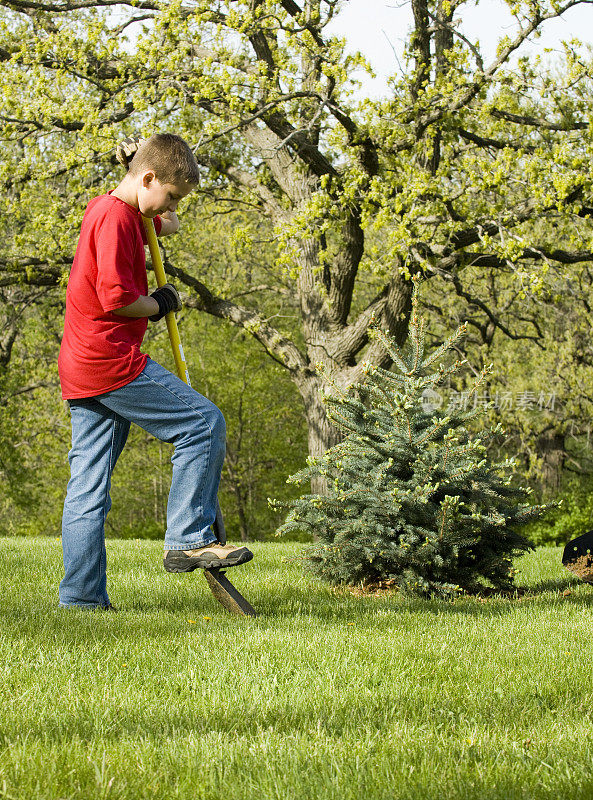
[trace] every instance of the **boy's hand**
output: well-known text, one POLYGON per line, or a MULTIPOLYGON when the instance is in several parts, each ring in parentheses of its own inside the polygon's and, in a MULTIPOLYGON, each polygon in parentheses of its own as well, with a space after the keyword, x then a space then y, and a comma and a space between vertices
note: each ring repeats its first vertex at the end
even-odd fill
POLYGON ((145 138, 140 135, 136 135, 128 137, 118 144, 116 148, 116 160, 127 169, 131 160, 141 144, 145 141, 145 138))
POLYGON ((166 211, 159 215, 161 220, 161 228, 159 234, 160 237, 167 236, 176 233, 179 228, 180 223, 176 213, 171 211, 166 211))
POLYGON ((168 313, 172 311, 179 311, 182 306, 181 300, 175 288, 172 284, 167 283, 150 294, 150 297, 154 298, 158 304, 159 308, 159 312, 147 318, 152 322, 156 322, 163 318, 168 313))

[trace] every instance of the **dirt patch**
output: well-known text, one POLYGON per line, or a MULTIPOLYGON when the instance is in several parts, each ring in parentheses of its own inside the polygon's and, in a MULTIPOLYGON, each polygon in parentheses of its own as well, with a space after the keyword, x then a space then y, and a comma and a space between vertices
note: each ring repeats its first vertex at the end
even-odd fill
POLYGON ((593 555, 588 553, 582 555, 575 559, 566 562, 564 566, 579 578, 584 581, 589 583, 593 583, 593 555))
POLYGON ((378 597, 384 597, 400 592, 395 580, 386 580, 375 583, 363 584, 356 586, 343 585, 338 587, 333 587, 332 591, 336 594, 341 594, 346 593, 356 597, 367 597, 371 596, 378 597))
MULTIPOLYGON (((388 597, 399 593, 399 588, 395 580, 387 580, 374 583, 362 584, 356 586, 343 585, 331 588, 334 594, 348 594, 355 597, 388 597)), ((475 591, 460 590, 456 597, 472 598, 484 604, 492 599, 516 600, 531 595, 531 591, 524 587, 513 587, 505 590, 488 587, 476 587, 475 591)))
POLYGON ((499 589, 491 587, 484 587, 473 592, 465 592, 463 596, 476 598, 480 600, 481 602, 492 598, 509 599, 518 599, 531 594, 531 591, 525 587, 514 586, 507 589, 499 589))

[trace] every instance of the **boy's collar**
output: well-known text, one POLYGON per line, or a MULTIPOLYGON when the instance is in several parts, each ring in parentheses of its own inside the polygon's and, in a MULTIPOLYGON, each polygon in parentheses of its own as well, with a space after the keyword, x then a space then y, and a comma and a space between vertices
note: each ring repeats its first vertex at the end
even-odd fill
POLYGON ((113 194, 113 190, 109 190, 106 194, 110 197, 123 204, 136 214, 140 215, 139 207, 137 208, 131 204, 125 201, 113 194))

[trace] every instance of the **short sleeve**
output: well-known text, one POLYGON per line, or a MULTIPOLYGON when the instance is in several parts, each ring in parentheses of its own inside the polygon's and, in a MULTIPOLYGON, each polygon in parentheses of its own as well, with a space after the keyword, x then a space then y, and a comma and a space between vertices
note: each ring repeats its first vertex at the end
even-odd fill
POLYGON ((139 233, 133 217, 124 210, 122 214, 116 206, 108 212, 99 224, 96 234, 96 243, 97 281, 96 286, 97 296, 104 311, 112 311, 129 305, 140 297, 134 278, 134 266, 136 249, 139 245, 139 233))

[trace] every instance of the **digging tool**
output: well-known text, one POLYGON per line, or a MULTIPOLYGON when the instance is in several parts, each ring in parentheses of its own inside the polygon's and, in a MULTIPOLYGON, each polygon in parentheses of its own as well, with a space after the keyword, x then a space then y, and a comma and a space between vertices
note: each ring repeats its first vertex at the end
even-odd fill
MULTIPOLYGON (((225 572, 219 569, 204 570, 204 575, 213 595, 229 613, 250 616, 256 616, 255 610, 234 586, 226 576, 225 572)), ((170 341, 178 375, 187 385, 191 386, 188 369, 180 339, 174 312, 169 312, 165 317, 170 341)), ((159 288, 167 282, 160 250, 157 240, 154 224, 152 219, 142 216, 155 276, 159 288)), ((220 544, 226 544, 226 534, 220 505, 217 500, 216 518, 214 525, 214 531, 220 544)))
POLYGON ((593 583, 593 531, 590 531, 570 541, 565 547, 563 552, 562 561, 563 566, 565 567, 582 580, 588 583, 593 583))

